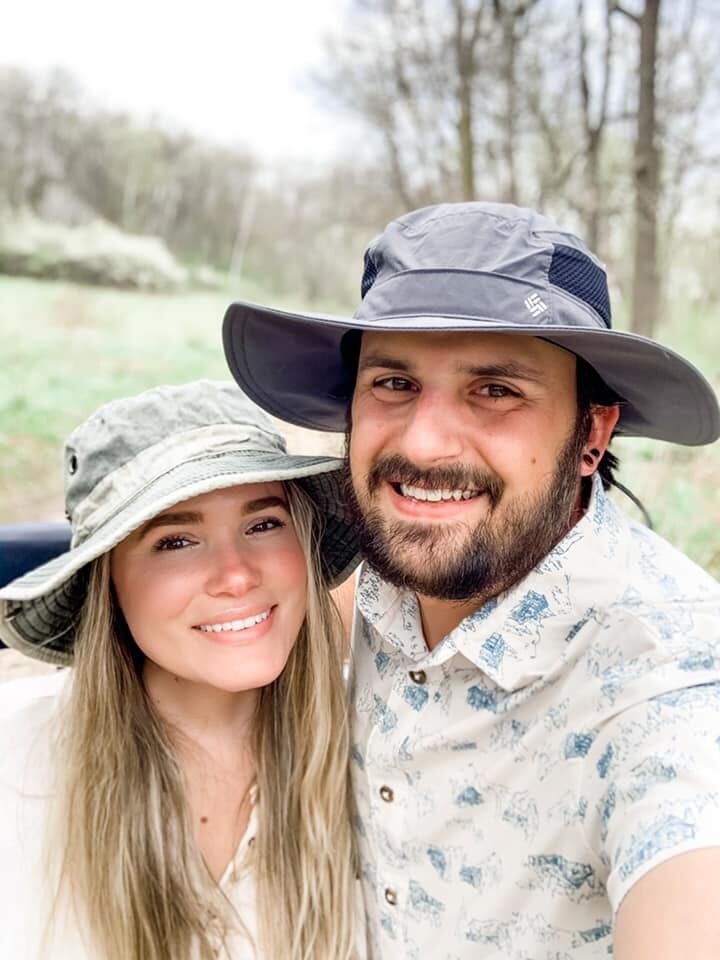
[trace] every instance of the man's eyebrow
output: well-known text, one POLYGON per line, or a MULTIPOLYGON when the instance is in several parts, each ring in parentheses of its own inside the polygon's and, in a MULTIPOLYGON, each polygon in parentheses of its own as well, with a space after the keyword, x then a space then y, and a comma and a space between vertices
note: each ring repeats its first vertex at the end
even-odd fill
MULTIPOLYGON (((203 521, 203 513, 196 511, 166 511, 147 521, 136 533, 140 540, 153 529, 164 526, 193 525, 203 521)), ((279 506, 288 511, 287 502, 281 497, 272 495, 249 501, 243 505, 240 512, 241 516, 248 515, 279 506)))
POLYGON ((503 377, 540 382, 546 379, 541 371, 533 367, 513 361, 495 363, 463 365, 460 370, 473 376, 490 377, 503 377))
MULTIPOLYGON (((463 364, 459 367, 459 371, 471 376, 494 377, 505 377, 540 382, 546 379, 540 370, 525 364, 514 361, 480 364, 463 364)), ((413 367, 407 362, 388 355, 374 354, 367 354, 360 359, 359 366, 359 371, 375 368, 391 369, 411 373, 413 367)))
POLYGON ((360 358, 358 366, 358 371, 374 368, 381 368, 398 370, 404 372, 410 372, 410 365, 406 362, 392 357, 388 355, 374 354, 366 354, 360 358))

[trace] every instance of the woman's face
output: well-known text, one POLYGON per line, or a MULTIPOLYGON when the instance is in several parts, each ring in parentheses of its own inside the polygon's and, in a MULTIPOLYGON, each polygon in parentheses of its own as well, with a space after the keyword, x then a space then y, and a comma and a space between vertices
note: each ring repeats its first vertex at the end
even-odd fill
POLYGON ((111 575, 120 606, 134 640, 145 656, 163 671, 178 678, 231 692, 256 689, 271 683, 284 668, 306 613, 307 571, 305 558, 292 523, 281 482, 242 485, 190 498, 155 517, 117 546, 111 554, 111 575))

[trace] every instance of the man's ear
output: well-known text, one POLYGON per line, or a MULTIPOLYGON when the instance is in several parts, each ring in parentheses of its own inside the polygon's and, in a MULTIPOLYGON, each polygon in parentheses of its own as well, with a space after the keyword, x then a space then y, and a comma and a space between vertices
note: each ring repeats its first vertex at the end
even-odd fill
POLYGON ((593 405, 591 409, 591 427, 583 451, 581 459, 581 476, 591 476, 595 471, 609 444, 620 415, 619 404, 609 405, 593 405))

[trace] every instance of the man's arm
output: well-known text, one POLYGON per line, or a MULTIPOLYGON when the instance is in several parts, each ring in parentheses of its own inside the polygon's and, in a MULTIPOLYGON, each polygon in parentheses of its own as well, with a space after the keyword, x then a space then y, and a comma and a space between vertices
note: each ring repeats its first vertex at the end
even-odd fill
POLYGON ((618 910, 614 935, 614 960, 718 960, 720 956, 720 846, 681 853, 655 867, 637 881, 625 896, 618 910))

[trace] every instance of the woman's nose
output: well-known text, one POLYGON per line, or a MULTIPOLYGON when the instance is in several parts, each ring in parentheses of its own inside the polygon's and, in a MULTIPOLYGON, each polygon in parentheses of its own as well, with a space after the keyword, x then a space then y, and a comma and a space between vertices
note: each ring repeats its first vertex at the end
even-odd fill
POLYGON ((242 549, 236 544, 230 544, 214 549, 210 564, 207 581, 207 591, 212 595, 229 595, 238 596, 259 585, 260 581, 259 571, 248 552, 242 549))

